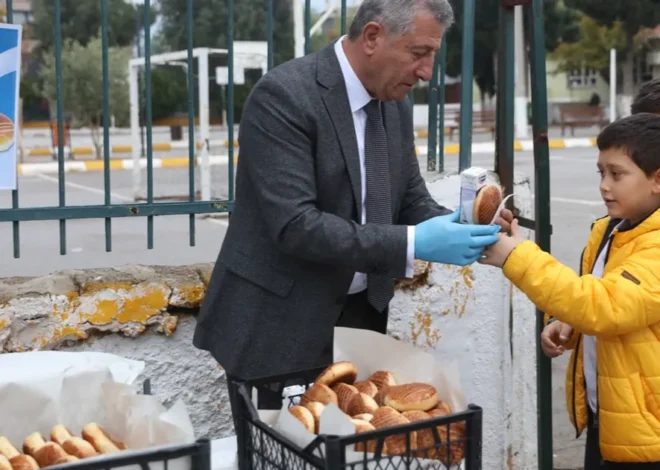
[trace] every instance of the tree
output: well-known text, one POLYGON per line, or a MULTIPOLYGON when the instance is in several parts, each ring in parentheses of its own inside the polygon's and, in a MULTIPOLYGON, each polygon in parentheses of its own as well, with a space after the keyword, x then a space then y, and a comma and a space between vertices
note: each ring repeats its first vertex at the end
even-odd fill
MULTIPOLYGON (((193 12, 193 47, 227 48, 227 0, 195 0, 193 12)), ((167 51, 186 50, 188 38, 187 17, 187 0, 159 0, 159 15, 162 21, 162 28, 158 41, 167 51)), ((253 41, 267 41, 267 0, 234 0, 235 9, 234 24, 234 40, 253 41)), ((274 64, 277 65, 292 58, 294 54, 293 20, 290 0, 274 0, 274 64)), ((235 118, 239 121, 244 100, 256 78, 250 73, 246 73, 246 85, 235 86, 235 118)), ((217 116, 221 115, 225 104, 220 87, 211 86, 209 91, 210 111, 217 116)), ((209 74, 214 75, 215 67, 226 65, 226 59, 215 57, 209 59, 209 74)), ((197 61, 195 61, 194 73, 197 78, 197 61)))
MULTIPOLYGON (((486 97, 492 97, 496 91, 496 83, 495 62, 498 52, 498 44, 500 0, 481 0, 475 11, 474 58, 474 79, 480 91, 483 105, 486 97)), ((558 0, 544 0, 544 19, 546 31, 546 48, 551 51, 560 40, 575 40, 577 36, 577 29, 576 24, 577 16, 575 12, 567 8, 558 0)), ((452 5, 454 9, 456 20, 455 25, 448 31, 446 40, 448 45, 446 73, 453 77, 461 74, 462 61, 463 23, 463 0, 452 0, 452 5)), ((530 27, 526 24, 526 30, 530 31, 530 27)))
POLYGON ((635 37, 643 27, 653 27, 660 23, 660 7, 657 0, 572 0, 564 0, 567 6, 580 10, 586 15, 594 19, 598 24, 613 27, 616 23, 620 23, 624 36, 624 44, 622 51, 625 55, 623 65, 623 94, 629 96, 634 95, 634 65, 635 37))
MULTIPOLYGON (((561 0, 544 0, 544 17, 546 51, 554 51, 560 43, 572 43, 577 41, 580 37, 579 26, 579 22, 582 15, 577 10, 567 7, 561 0)), ((529 23, 527 14, 525 17, 525 29, 527 39, 530 35, 532 26, 529 23)))
MULTIPOLYGON (((62 99, 62 104, 65 114, 73 118, 79 124, 90 129, 97 158, 102 158, 102 141, 100 129, 103 116, 103 100, 102 45, 100 37, 89 39, 85 46, 73 40, 63 41, 61 66, 62 74, 61 86, 62 95, 57 97, 55 59, 52 55, 46 55, 40 73, 42 84, 41 92, 49 101, 53 109, 56 105, 58 99, 62 99)), ((110 116, 115 118, 119 126, 127 124, 129 111, 129 86, 127 73, 129 60, 131 55, 130 49, 114 47, 108 49, 109 109, 110 116)))
MULTIPOLYGON (((227 48, 227 0, 195 0, 193 15, 193 47, 227 48)), ((234 0, 235 9, 234 22, 234 40, 253 41, 267 41, 267 0, 234 0)), ((160 15, 162 19, 162 42, 172 50, 185 50, 187 46, 187 0, 160 0, 160 15)), ((291 4, 290 0, 274 0, 274 63, 278 64, 293 57, 293 24, 291 4)))
MULTIPOLYGON (((101 27, 101 1, 59 0, 61 7, 61 32, 63 40, 72 39, 85 46, 91 40, 96 37, 101 27)), ((136 37, 138 28, 142 26, 142 16, 138 16, 138 9, 131 2, 124 0, 107 0, 108 38, 110 47, 123 47, 131 45, 136 37)), ((54 18, 55 12, 55 2, 51 0, 33 0, 32 4, 34 19, 34 37, 39 41, 42 52, 52 53, 52 48, 55 41, 54 18)), ((156 18, 155 12, 150 16, 154 22, 156 18)))
POLYGON ((585 68, 598 70, 607 79, 609 75, 607 71, 609 67, 609 53, 610 49, 624 50, 625 46, 625 33, 621 22, 615 22, 611 27, 600 25, 591 17, 583 16, 580 22, 579 31, 580 37, 578 41, 571 43, 561 43, 549 56, 558 61, 557 72, 569 72, 573 70, 585 68))

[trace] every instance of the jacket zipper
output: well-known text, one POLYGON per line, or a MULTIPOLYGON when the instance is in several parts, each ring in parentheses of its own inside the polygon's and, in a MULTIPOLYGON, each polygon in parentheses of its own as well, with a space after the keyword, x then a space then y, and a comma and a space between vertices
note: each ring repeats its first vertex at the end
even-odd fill
MULTIPOLYGON (((573 419, 576 432, 576 438, 579 438, 581 434, 578 427, 576 409, 576 386, 577 364, 580 344, 582 339, 582 334, 580 334, 576 343, 573 361, 573 390, 572 397, 573 419)), ((592 272, 596 261, 610 236, 614 228, 618 222, 610 221, 599 247, 591 267, 592 272)), ((582 276, 583 272, 582 266, 586 247, 582 252, 580 259, 579 272, 579 276, 582 276)), ((611 248, 611 244, 610 242, 605 262, 609 256, 609 252, 611 248)), ((595 223, 592 223, 591 227, 592 231, 595 223)), ((586 383, 585 385, 585 392, 586 390, 586 383)))
MULTIPOLYGON (((573 384, 572 401, 573 417, 574 425, 576 432, 576 439, 580 437, 580 432, 578 426, 578 422, 576 410, 576 386, 577 366, 579 353, 579 349, 582 338, 582 335, 580 334, 576 343, 575 350, 574 348, 575 353, 573 359, 573 384)), ((579 268, 579 276, 582 276, 583 268, 582 269, 583 264, 584 254, 586 250, 586 246, 581 253, 579 268)))

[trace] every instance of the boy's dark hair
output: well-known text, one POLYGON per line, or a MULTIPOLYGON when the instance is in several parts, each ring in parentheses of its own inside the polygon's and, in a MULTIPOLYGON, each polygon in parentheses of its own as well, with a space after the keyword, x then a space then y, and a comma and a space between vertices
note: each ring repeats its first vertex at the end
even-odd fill
POLYGON ((631 105, 631 113, 635 114, 643 112, 660 114, 660 78, 657 78, 644 83, 640 88, 631 105))
POLYGON ((598 150, 603 151, 615 148, 622 149, 647 176, 651 176, 656 170, 660 169, 660 115, 642 112, 615 121, 608 125, 602 130, 597 138, 598 150))

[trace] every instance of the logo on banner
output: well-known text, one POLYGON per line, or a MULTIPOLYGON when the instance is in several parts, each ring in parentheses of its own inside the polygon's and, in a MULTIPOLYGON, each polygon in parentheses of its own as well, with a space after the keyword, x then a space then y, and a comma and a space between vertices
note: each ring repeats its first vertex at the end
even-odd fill
POLYGON ((19 130, 18 118, 19 114, 20 67, 21 63, 21 25, 0 24, 0 189, 16 189, 17 153, 17 138, 19 130))

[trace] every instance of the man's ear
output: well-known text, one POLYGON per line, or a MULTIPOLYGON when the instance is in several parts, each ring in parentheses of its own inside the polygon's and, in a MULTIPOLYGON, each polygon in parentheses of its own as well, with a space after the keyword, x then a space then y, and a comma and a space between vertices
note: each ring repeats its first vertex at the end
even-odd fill
POLYGON ((362 34, 362 39, 363 43, 364 51, 367 56, 373 55, 375 51, 384 39, 384 31, 382 27, 379 23, 375 22, 369 22, 364 28, 362 34))

